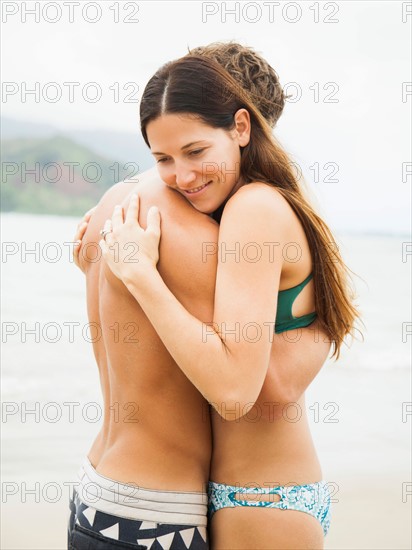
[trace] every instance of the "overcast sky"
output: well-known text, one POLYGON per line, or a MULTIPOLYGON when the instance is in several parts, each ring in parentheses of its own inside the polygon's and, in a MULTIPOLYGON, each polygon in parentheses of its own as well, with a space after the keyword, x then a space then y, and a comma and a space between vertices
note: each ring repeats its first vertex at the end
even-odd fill
POLYGON ((281 82, 294 97, 287 103, 275 134, 302 169, 305 179, 317 198, 319 210, 333 229, 355 231, 409 232, 410 228, 411 148, 411 124, 412 87, 410 67, 412 3, 396 1, 288 2, 118 2, 110 0, 98 2, 2 2, 2 114, 18 119, 52 124, 61 128, 104 129, 138 132, 138 101, 148 79, 165 62, 185 54, 188 48, 216 41, 234 39, 259 51, 277 71, 281 82), (38 81, 40 96, 24 95, 24 88, 33 89, 38 81), (68 82, 80 83, 74 89, 74 100, 70 101, 68 82), (86 101, 95 97, 96 89, 102 97, 96 102, 86 101), (57 89, 62 97, 53 103, 57 89), (24 11, 37 9, 37 16, 24 11))

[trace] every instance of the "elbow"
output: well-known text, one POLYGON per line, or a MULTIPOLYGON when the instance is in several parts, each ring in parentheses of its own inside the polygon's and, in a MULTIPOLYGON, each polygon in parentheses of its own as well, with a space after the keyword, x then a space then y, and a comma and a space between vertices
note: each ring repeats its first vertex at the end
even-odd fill
POLYGON ((280 394, 280 401, 283 406, 287 406, 293 404, 297 404, 301 398, 305 390, 292 384, 282 389, 284 390, 280 394))
POLYGON ((262 395, 262 399, 258 402, 261 391, 257 388, 253 393, 249 388, 239 389, 236 391, 228 392, 223 396, 217 397, 216 401, 211 404, 223 420, 233 422, 240 422, 240 419, 246 416, 249 421, 254 421, 262 415, 267 415, 274 420, 290 416, 295 417, 296 414, 295 409, 300 410, 300 406, 298 402, 303 394, 296 388, 291 386, 271 394, 269 400, 267 395, 262 395))
POLYGON ((237 391, 235 392, 227 393, 219 398, 216 402, 212 402, 211 404, 223 420, 239 422, 241 418, 248 414, 255 404, 258 398, 259 392, 253 394, 249 391, 237 391))

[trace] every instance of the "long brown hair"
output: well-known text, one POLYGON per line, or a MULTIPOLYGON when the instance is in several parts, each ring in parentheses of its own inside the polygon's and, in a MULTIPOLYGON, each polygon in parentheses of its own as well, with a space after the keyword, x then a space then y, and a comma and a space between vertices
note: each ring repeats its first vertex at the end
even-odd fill
POLYGON ((274 186, 288 202, 302 223, 312 253, 316 310, 321 327, 327 332, 334 347, 332 357, 339 358, 341 346, 346 335, 353 335, 355 320, 361 317, 353 302, 355 295, 350 283, 349 269, 344 263, 330 230, 310 204, 299 184, 288 156, 278 141, 272 134, 269 124, 255 106, 248 92, 222 67, 215 61, 201 56, 188 55, 175 61, 169 62, 159 69, 149 81, 143 93, 140 108, 140 119, 142 136, 150 148, 146 132, 148 123, 164 114, 190 114, 211 126, 229 131, 234 128, 234 114, 243 107, 249 112, 251 121, 251 133, 249 143, 241 149, 240 173, 246 184, 255 181, 262 182, 274 186))

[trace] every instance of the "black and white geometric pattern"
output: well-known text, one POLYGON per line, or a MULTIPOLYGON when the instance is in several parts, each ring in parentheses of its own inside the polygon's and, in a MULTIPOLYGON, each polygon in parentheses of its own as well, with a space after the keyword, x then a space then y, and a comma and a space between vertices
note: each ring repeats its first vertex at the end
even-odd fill
POLYGON ((141 521, 114 516, 100 511, 85 504, 79 498, 75 490, 70 503, 70 515, 68 527, 68 550, 113 550, 117 548, 141 550, 208 550, 207 533, 205 527, 164 524, 147 521, 141 521))

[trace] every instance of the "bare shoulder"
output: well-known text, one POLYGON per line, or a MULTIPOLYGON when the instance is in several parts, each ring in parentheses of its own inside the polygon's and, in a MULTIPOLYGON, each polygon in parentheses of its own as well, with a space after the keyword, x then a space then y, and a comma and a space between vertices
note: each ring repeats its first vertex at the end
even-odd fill
POLYGON ((238 205, 249 204, 255 206, 259 205, 263 206, 265 205, 269 208, 275 208, 279 211, 283 210, 287 211, 290 209, 290 205, 283 196, 277 189, 275 186, 264 182, 252 182, 241 186, 229 200, 227 204, 238 205))
POLYGON ((137 193, 140 199, 140 205, 139 222, 144 229, 146 228, 146 217, 148 209, 152 206, 157 206, 161 212, 162 223, 168 227, 169 231, 172 231, 172 227, 176 229, 189 228, 191 223, 195 223, 200 227, 209 227, 217 225, 213 219, 197 210, 178 192, 170 188, 161 180, 156 169, 150 169, 137 176, 115 184, 103 195, 98 205, 96 213, 101 213, 103 221, 112 214, 115 205, 120 204, 125 212, 129 205, 132 194, 137 193))
POLYGON ((271 232, 274 228, 280 231, 287 228, 291 222, 291 218, 294 214, 293 210, 288 202, 278 190, 272 185, 262 182, 252 182, 242 186, 228 201, 223 212, 222 221, 226 216, 226 224, 232 220, 234 224, 241 222, 246 223, 249 219, 253 225, 266 225, 271 232))

